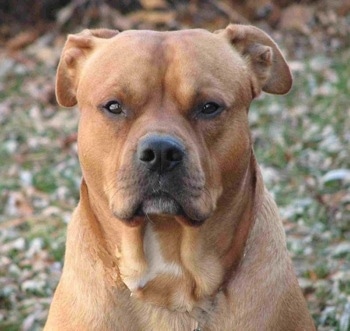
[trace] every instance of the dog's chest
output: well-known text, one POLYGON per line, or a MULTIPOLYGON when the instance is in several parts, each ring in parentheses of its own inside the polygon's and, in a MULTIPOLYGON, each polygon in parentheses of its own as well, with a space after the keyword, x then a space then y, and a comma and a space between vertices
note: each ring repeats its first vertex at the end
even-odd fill
POLYGON ((151 281, 155 280, 158 276, 164 277, 168 277, 172 279, 180 277, 183 275, 183 271, 180 265, 175 262, 167 261, 164 256, 163 252, 163 248, 161 247, 158 235, 153 229, 151 224, 147 224, 143 240, 143 244, 144 258, 146 262, 146 268, 143 273, 132 279, 124 281, 132 293, 133 292, 145 288, 151 281))
MULTIPOLYGON (((153 229, 151 224, 147 224, 143 238, 143 251, 139 255, 141 262, 144 266, 133 272, 133 261, 125 260, 122 266, 122 278, 124 283, 128 287, 132 294, 136 292, 140 292, 158 277, 173 279, 181 277, 183 273, 182 267, 174 261, 169 261, 165 259, 159 239, 158 234, 153 229)), ((138 249, 135 246, 134 249, 138 249)))

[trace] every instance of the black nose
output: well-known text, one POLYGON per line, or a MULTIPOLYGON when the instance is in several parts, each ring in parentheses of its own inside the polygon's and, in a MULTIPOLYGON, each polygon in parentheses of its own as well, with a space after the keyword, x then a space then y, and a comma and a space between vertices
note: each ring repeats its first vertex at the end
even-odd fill
POLYGON ((175 167, 181 163, 184 157, 184 151, 185 149, 183 145, 179 140, 174 137, 168 136, 152 135, 141 140, 138 145, 137 151, 138 161, 147 168, 152 171, 156 171, 160 173, 170 171, 175 167))

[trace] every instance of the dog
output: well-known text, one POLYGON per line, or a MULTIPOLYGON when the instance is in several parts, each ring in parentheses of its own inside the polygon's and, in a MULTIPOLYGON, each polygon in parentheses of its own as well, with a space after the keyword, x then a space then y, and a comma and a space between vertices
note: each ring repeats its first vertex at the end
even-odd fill
POLYGON ((105 29, 87 30, 67 38, 57 71, 56 92, 58 103, 65 107, 79 106, 78 153, 83 175, 79 202, 68 228, 64 268, 50 308, 45 330, 104 330, 139 331, 160 330, 261 331, 316 330, 297 281, 287 249, 284 231, 275 203, 265 188, 254 153, 248 122, 249 105, 262 91, 274 94, 285 94, 291 89, 292 78, 289 68, 279 48, 267 34, 252 25, 231 25, 214 33, 199 29, 165 32, 132 30, 121 32, 105 29))

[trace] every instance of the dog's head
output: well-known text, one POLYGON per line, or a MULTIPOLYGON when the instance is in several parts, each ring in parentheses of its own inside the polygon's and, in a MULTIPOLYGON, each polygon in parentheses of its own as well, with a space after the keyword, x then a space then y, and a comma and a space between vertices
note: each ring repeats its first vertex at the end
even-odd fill
POLYGON ((108 204, 110 212, 115 218, 131 225, 139 224, 148 215, 170 216, 187 225, 200 225, 214 213, 222 196, 233 192, 242 184, 251 158, 251 141, 248 126, 247 114, 250 103, 261 91, 278 94, 287 93, 293 81, 287 65, 277 46, 264 32, 251 26, 231 25, 224 30, 213 33, 202 30, 188 30, 171 32, 138 31, 86 30, 79 34, 69 36, 62 55, 58 70, 56 89, 58 102, 63 106, 69 107, 78 104, 81 111, 78 140, 79 154, 84 178, 93 193, 108 204))

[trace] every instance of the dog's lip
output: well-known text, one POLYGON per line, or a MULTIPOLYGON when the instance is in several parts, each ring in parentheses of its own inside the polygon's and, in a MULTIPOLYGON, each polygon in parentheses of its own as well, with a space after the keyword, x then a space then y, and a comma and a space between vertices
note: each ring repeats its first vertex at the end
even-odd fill
POLYGON ((138 216, 144 216, 147 214, 180 215, 184 213, 183 209, 180 203, 170 194, 166 192, 160 191, 154 193, 151 195, 144 198, 140 203, 136 210, 135 215, 138 216))
POLYGON ((195 227, 202 225, 211 214, 205 214, 199 213, 188 204, 186 202, 190 197, 182 203, 180 197, 176 198, 168 192, 158 191, 146 196, 135 203, 132 209, 121 213, 114 209, 112 212, 114 216, 129 227, 136 227, 142 225, 148 221, 152 221, 152 216, 159 216, 163 219, 172 219, 183 225, 195 227), (168 206, 162 210, 162 202, 168 203, 168 206), (144 208, 145 202, 150 208, 145 210, 144 208), (152 207, 152 201, 156 201, 152 207))
POLYGON ((132 223, 139 224, 140 221, 145 219, 153 215, 166 216, 171 216, 181 223, 188 225, 194 226, 198 226, 202 224, 205 220, 193 218, 188 215, 180 202, 170 194, 166 192, 157 192, 147 197, 143 200, 141 202, 137 208, 131 220, 132 223), (172 203, 176 209, 176 211, 166 212, 159 210, 158 212, 154 210, 150 212, 147 212, 146 204, 152 204, 152 202, 157 200, 163 201, 163 203, 172 203))

